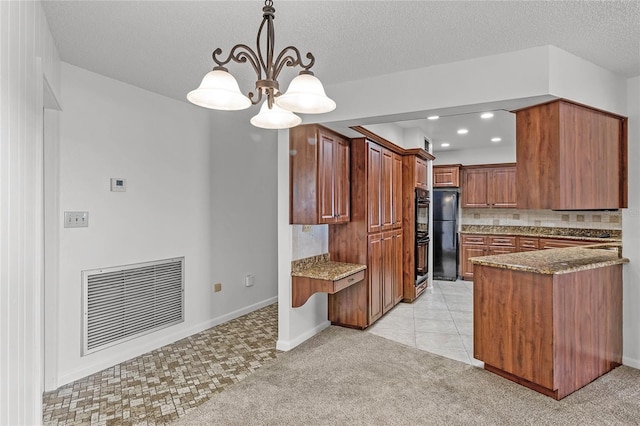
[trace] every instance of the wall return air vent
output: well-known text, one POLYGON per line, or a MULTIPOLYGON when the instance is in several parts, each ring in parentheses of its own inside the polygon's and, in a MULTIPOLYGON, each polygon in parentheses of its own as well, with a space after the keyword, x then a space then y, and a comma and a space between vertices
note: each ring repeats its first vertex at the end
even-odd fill
POLYGON ((170 326, 184 321, 184 257, 123 266, 82 271, 83 293, 83 333, 82 352, 83 356, 105 348, 170 326))

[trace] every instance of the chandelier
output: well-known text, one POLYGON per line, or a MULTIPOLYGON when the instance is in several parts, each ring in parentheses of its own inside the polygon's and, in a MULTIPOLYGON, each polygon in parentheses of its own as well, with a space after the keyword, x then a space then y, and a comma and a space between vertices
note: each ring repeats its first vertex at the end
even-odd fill
POLYGON ((238 44, 233 47, 226 59, 221 60, 222 49, 217 48, 212 55, 213 60, 217 65, 205 75, 199 87, 187 94, 187 98, 191 103, 207 108, 222 110, 242 110, 259 103, 265 98, 258 114, 249 121, 255 126, 270 129, 278 129, 294 127, 303 121, 294 112, 311 114, 324 113, 334 110, 336 106, 335 102, 326 96, 322 83, 310 70, 316 60, 310 52, 306 55, 308 62, 303 62, 300 52, 295 46, 285 47, 275 58, 274 53, 275 32, 273 23, 275 12, 272 0, 266 0, 263 9, 263 19, 258 31, 257 40, 257 52, 244 44, 238 44), (253 68, 257 76, 255 92, 249 92, 248 97, 241 93, 237 82, 225 66, 232 61, 238 63, 249 63, 253 68), (278 77, 284 66, 293 67, 301 66, 302 70, 290 83, 288 90, 284 94, 279 91, 278 77), (262 33, 266 25, 266 48, 264 53, 261 48, 262 33))

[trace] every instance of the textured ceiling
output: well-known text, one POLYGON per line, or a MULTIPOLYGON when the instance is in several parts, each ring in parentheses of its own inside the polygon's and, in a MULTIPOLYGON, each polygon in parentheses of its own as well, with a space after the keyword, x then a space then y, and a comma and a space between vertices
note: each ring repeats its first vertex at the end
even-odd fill
MULTIPOLYGON (((636 1, 344 1, 297 1, 275 0, 276 50, 292 44, 305 53, 310 50, 316 57, 315 73, 326 85, 371 76, 550 44, 627 77, 640 75, 640 2, 636 1)), ((261 18, 262 1, 45 1, 43 7, 62 60, 75 65, 130 84, 184 101, 187 92, 197 87, 203 75, 212 68, 211 52, 219 46, 225 56, 234 44, 243 43, 253 47, 261 18)), ((254 88, 255 78, 248 65, 229 64, 229 69, 237 78, 244 93, 254 88)), ((283 88, 296 73, 286 69, 281 77, 283 88)))

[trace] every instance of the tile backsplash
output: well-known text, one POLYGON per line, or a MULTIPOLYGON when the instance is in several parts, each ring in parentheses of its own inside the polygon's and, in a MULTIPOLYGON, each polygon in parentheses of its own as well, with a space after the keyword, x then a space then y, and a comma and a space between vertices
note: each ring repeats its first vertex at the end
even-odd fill
POLYGON ((501 209, 473 208, 463 208, 461 212, 461 224, 466 225, 518 226, 552 227, 617 230, 622 230, 622 216, 621 211, 562 211, 540 210, 501 209))

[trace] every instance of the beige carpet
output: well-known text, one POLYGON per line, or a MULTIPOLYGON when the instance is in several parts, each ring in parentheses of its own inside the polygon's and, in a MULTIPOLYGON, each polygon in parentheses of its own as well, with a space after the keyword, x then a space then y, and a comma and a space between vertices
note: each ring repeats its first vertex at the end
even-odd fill
POLYGON ((279 354, 277 359, 263 367, 243 381, 228 388, 177 421, 178 425, 471 425, 479 424, 506 425, 522 424, 535 425, 640 425, 640 371, 622 366, 560 401, 556 401, 478 368, 402 345, 368 333, 336 327, 331 327, 290 352, 279 354))

